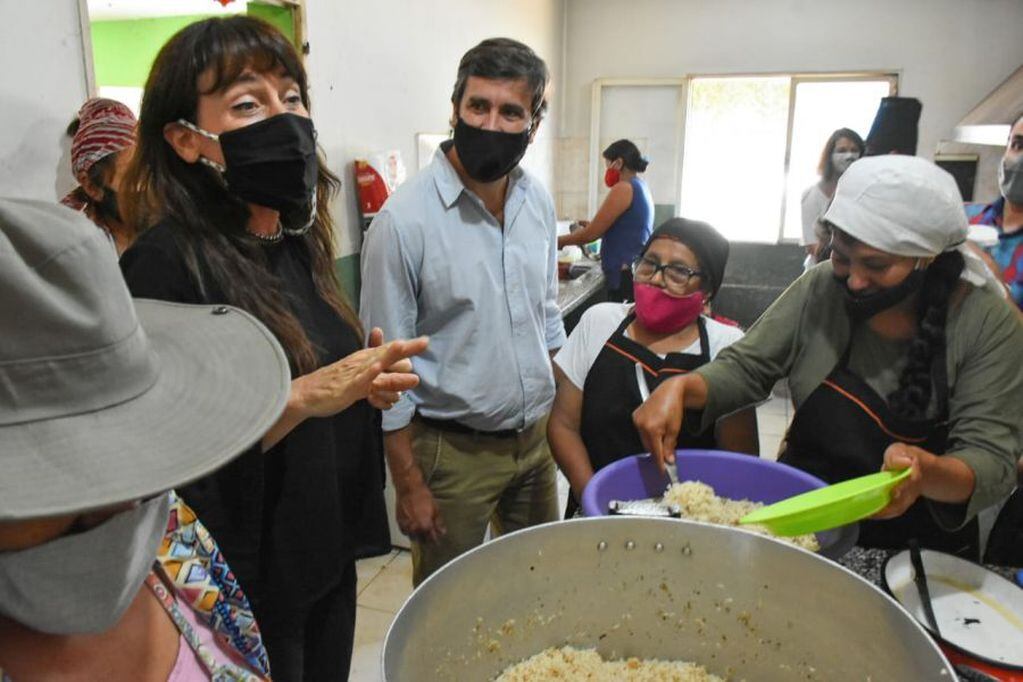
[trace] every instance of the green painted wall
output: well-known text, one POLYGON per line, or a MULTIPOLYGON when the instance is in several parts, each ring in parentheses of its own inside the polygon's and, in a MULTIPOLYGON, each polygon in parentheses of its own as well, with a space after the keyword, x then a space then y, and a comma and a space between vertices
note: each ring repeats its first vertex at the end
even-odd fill
POLYGON ((96 79, 98 85, 142 87, 159 50, 179 29, 206 17, 199 15, 130 20, 95 21, 91 23, 93 50, 96 79))
POLYGON ((339 258, 335 262, 335 268, 341 283, 342 290, 347 297, 350 304, 358 311, 361 282, 360 267, 360 254, 356 253, 339 258))
MULTIPOLYGON (((133 87, 143 87, 153 62, 160 49, 177 31, 194 22, 204 19, 207 15, 191 15, 129 20, 91 21, 93 52, 96 78, 98 85, 133 87)), ((294 41, 294 28, 291 11, 285 8, 250 3, 246 6, 248 14, 266 20, 284 33, 290 40, 294 41)))
POLYGON ((269 5, 262 5, 248 2, 246 12, 248 15, 260 18, 276 27, 294 44, 295 34, 292 11, 287 8, 269 5))

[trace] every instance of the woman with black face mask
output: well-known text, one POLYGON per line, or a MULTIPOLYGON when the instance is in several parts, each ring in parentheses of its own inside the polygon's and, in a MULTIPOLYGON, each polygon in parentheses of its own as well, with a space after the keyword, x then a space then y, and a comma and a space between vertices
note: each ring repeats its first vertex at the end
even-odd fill
POLYGON ((379 409, 386 409, 417 382, 405 358, 426 348, 425 339, 382 345, 379 330, 371 332, 367 351, 359 321, 343 297, 335 274, 329 199, 339 183, 319 157, 309 112, 306 75, 294 49, 280 32, 260 20, 239 16, 198 22, 183 29, 162 48, 147 81, 140 118, 137 154, 127 174, 124 208, 129 219, 148 228, 120 262, 130 288, 135 296, 187 303, 233 304, 255 315, 275 334, 289 356, 293 379, 287 409, 256 447, 223 469, 179 491, 217 537, 251 599, 277 681, 346 679, 354 635, 356 559, 390 551, 383 495, 383 468, 379 409), (369 384, 369 400, 357 400, 351 389, 369 384), (382 365, 394 371, 370 378, 382 365))
POLYGON ((79 185, 61 200, 62 205, 82 212, 107 234, 119 255, 126 250, 134 238, 134 230, 123 220, 117 200, 118 188, 134 149, 136 117, 127 106, 117 101, 103 98, 91 98, 83 104, 76 117, 68 126, 67 133, 71 140, 71 169, 79 185))
POLYGON ((993 275, 965 246, 967 223, 955 180, 929 161, 907 156, 883 156, 858 160, 843 174, 825 218, 834 232, 832 259, 804 274, 769 308, 744 338, 721 352, 714 361, 681 378, 665 381, 633 415, 644 443, 659 459, 672 461, 683 408, 703 409, 704 423, 765 398, 776 381, 787 378, 796 412, 778 459, 833 483, 884 469, 912 471, 894 491, 889 506, 860 527, 860 543, 867 547, 902 548, 914 537, 922 546, 980 559, 976 514, 1003 499, 1014 487, 1016 462, 1023 449, 1023 364, 1019 360, 1023 329, 993 275))

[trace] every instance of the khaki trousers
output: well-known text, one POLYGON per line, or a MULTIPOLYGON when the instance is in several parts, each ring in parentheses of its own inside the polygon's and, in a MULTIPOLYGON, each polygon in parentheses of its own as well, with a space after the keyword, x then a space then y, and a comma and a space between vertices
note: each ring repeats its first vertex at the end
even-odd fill
POLYGON ((482 543, 488 523, 494 536, 558 519, 555 466, 546 441, 546 418, 511 439, 443 431, 414 420, 411 427, 413 454, 438 505, 447 533, 436 542, 412 540, 413 583, 416 587, 431 574, 451 560, 482 543))

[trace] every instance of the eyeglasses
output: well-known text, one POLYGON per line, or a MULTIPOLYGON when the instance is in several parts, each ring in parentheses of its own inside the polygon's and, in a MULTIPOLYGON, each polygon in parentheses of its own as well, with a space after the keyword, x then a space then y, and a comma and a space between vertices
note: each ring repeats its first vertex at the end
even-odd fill
POLYGON ((702 272, 682 265, 672 264, 661 264, 651 259, 640 256, 633 262, 632 271, 635 279, 643 282, 652 281, 657 274, 661 272, 666 288, 674 293, 683 293, 691 278, 703 276, 702 272))

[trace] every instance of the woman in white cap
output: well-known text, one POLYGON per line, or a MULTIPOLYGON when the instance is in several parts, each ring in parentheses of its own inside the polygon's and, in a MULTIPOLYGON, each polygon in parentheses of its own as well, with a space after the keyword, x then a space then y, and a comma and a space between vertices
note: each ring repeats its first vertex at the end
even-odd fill
MULTIPOLYGON (((215 542, 190 509, 168 490, 222 467, 263 436, 283 411, 289 394, 290 370, 282 348, 266 327, 244 311, 226 306, 192 306, 131 299, 107 239, 82 216, 48 203, 0 199, 0 372, 0 680, 253 680, 269 678, 268 660, 249 603, 215 542)), ((401 347, 363 350, 352 362, 345 393, 350 403, 365 396, 383 367, 399 360, 401 347)))
POLYGON ((834 231, 832 261, 803 275, 768 309, 744 339, 722 351, 716 360, 686 376, 665 382, 633 415, 645 444, 660 459, 672 460, 683 408, 704 408, 704 423, 766 397, 777 379, 787 378, 796 410, 780 459, 833 483, 887 468, 912 470, 911 476, 895 490, 890 504, 875 519, 861 524, 860 543, 869 547, 901 547, 915 537, 921 545, 978 559, 977 512, 999 502, 1014 488, 1016 461, 1023 449, 1023 363, 1019 362, 1023 329, 989 270, 964 247, 967 223, 956 184, 950 175, 923 159, 893 155, 857 160, 842 177, 825 220, 834 231))

